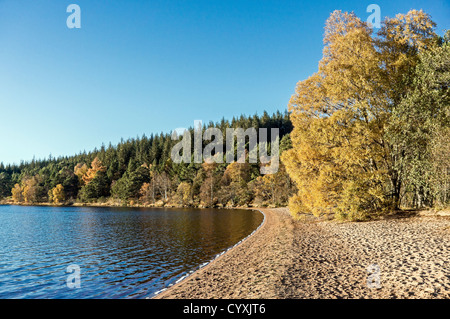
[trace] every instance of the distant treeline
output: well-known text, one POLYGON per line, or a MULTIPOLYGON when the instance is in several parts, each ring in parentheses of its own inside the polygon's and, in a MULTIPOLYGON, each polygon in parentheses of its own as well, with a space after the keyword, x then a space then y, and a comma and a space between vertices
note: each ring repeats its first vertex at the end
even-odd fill
MULTIPOLYGON (((172 140, 171 132, 123 140, 116 145, 103 146, 88 153, 84 152, 77 155, 23 162, 17 165, 8 165, 0 164, 0 199, 11 202, 28 204, 45 203, 65 204, 78 203, 103 203, 115 205, 139 204, 143 205, 200 206, 240 206, 252 204, 261 205, 285 205, 294 188, 282 164, 277 174, 267 175, 260 175, 260 163, 250 164, 248 160, 244 163, 219 164, 213 163, 174 163, 171 158, 171 149, 180 140, 172 140)), ((293 128, 287 112, 282 113, 278 111, 270 116, 266 111, 261 115, 241 116, 230 121, 223 118, 220 122, 204 124, 203 129, 211 127, 220 129, 225 137, 227 128, 268 128, 279 128, 281 152, 291 147, 289 135, 293 128)), ((190 127, 191 137, 194 130, 190 127)), ((205 146, 210 141, 204 141, 205 146)))

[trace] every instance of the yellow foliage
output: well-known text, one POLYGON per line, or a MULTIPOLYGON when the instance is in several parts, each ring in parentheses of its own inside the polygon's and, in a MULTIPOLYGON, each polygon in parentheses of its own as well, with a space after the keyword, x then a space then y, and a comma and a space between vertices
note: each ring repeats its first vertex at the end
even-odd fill
POLYGON ((106 171, 106 168, 98 158, 99 157, 94 157, 96 158, 92 161, 91 166, 82 177, 82 179, 86 185, 93 180, 98 172, 102 172, 106 171))
POLYGON ((65 200, 65 194, 63 185, 59 184, 57 186, 52 189, 52 198, 53 202, 59 204, 59 203, 63 203, 65 200))
POLYGON ((11 192, 12 192, 12 198, 15 203, 18 203, 23 202, 23 188, 19 185, 21 184, 15 184, 14 187, 11 192))
MULTIPOLYGON (((297 185, 298 192, 288 203, 293 214, 311 212, 317 216, 328 214, 336 214, 353 219, 362 219, 367 214, 380 210, 389 202, 388 195, 392 190, 390 183, 395 184, 395 175, 390 150, 384 135, 385 124, 389 118, 392 100, 387 92, 391 89, 389 85, 396 80, 383 66, 383 61, 398 61, 398 56, 389 56, 390 60, 384 56, 389 50, 381 52, 377 49, 377 41, 372 38, 372 30, 352 13, 334 11, 326 23, 324 40, 325 46, 318 72, 307 79, 298 83, 294 95, 290 98, 289 109, 294 129, 291 135, 293 148, 282 153, 282 160, 290 176, 297 185)), ((409 33, 405 31, 393 38, 393 48, 407 39, 419 48, 426 45, 432 24, 422 12, 414 11, 390 20, 382 32, 395 33, 399 26, 415 25, 420 31, 409 33)), ((390 38, 385 41, 389 46, 390 38)))
POLYGON ((80 183, 81 184, 83 184, 83 177, 86 173, 88 170, 88 166, 84 163, 78 163, 74 168, 74 174, 77 176, 80 183))
POLYGON ((186 182, 182 182, 178 185, 177 190, 177 194, 179 199, 179 203, 183 205, 188 205, 190 202, 192 198, 192 185, 186 182))
POLYGON ((277 172, 273 174, 268 174, 257 177, 255 181, 251 183, 256 197, 260 199, 264 202, 271 205, 276 206, 282 203, 287 201, 289 196, 291 192, 291 182, 286 172, 285 166, 281 163, 277 172))
POLYGON ((34 203, 38 201, 39 180, 39 176, 37 175, 32 177, 26 178, 22 181, 23 185, 23 190, 22 192, 23 196, 23 200, 27 203, 34 203))
POLYGON ((227 185, 231 182, 248 182, 250 178, 250 167, 248 163, 247 162, 243 163, 233 162, 228 165, 224 173, 223 180, 227 185))

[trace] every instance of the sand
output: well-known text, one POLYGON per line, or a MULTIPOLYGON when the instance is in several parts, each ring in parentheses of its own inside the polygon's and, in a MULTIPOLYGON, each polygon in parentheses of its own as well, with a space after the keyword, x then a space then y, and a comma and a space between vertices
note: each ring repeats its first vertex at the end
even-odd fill
POLYGON ((266 216, 265 222, 256 233, 240 244, 182 281, 159 294, 154 298, 209 298, 220 299, 247 298, 284 299, 302 298, 313 299, 344 298, 368 298, 372 299, 385 298, 450 298, 450 219, 443 217, 423 217, 394 218, 358 223, 342 223, 316 220, 300 221, 293 220, 285 208, 277 209, 262 209, 266 216))

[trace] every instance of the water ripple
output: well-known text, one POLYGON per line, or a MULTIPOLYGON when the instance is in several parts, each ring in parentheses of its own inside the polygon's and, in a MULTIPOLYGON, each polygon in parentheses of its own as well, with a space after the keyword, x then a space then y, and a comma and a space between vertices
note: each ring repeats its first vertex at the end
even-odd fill
POLYGON ((141 298, 149 296, 182 278, 252 233, 263 221, 260 213, 244 210, 147 209, 96 208, 72 207, 38 207, 0 206, 0 240, 3 244, 0 248, 0 298, 141 298), (67 280, 70 273, 66 272, 67 266, 77 264, 81 269, 80 278, 81 287, 73 289, 67 287, 67 280))

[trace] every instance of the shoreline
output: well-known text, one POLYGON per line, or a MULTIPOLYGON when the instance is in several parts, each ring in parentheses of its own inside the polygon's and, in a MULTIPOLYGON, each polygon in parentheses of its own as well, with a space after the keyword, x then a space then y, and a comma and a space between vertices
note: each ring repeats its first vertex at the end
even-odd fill
MULTIPOLYGON (((196 299, 211 298, 215 299, 228 298, 274 298, 270 295, 254 296, 252 292, 247 291, 242 295, 240 287, 244 281, 249 281, 252 272, 265 258, 266 244, 271 238, 273 228, 280 225, 276 216, 272 209, 260 208, 257 210, 264 214, 264 223, 251 235, 219 256, 211 261, 204 267, 192 273, 188 277, 153 296, 149 299, 196 299), (250 259, 256 258, 256 261, 248 263, 246 259, 247 254, 250 259), (229 265, 232 269, 226 269, 229 265), (242 273, 236 273, 233 269, 242 273)), ((254 272, 253 277, 271 279, 271 276, 254 272)), ((292 220, 291 216, 285 215, 286 220, 292 220)), ((257 290, 262 287, 251 284, 257 290)), ((267 285, 264 281, 264 286, 273 286, 267 285)))
POLYGON ((184 206, 172 204, 159 205, 149 204, 135 204, 131 205, 104 203, 82 203, 58 204, 46 202, 38 203, 18 203, 4 202, 0 201, 0 206, 33 206, 56 207, 94 207, 117 208, 177 208, 184 209, 182 208, 201 209, 245 209, 256 210, 270 208, 269 206, 219 206, 207 207, 200 205, 186 205, 184 206))
POLYGON ((450 298, 450 270, 448 266, 450 258, 450 221, 447 217, 425 216, 390 218, 359 223, 328 221, 313 219, 300 222, 293 219, 286 208, 265 209, 266 220, 264 226, 241 243, 182 280, 154 296, 150 299, 335 299, 433 299, 450 298), (371 275, 378 275, 379 285, 372 286, 368 281, 371 275), (378 273, 373 273, 373 269, 379 269, 378 273))
POLYGON ((262 229, 266 223, 266 214, 262 210, 258 209, 252 209, 248 208, 248 210, 255 210, 260 212, 263 216, 263 220, 259 226, 251 233, 247 236, 232 246, 218 254, 209 261, 204 263, 198 267, 194 270, 184 275, 174 283, 156 292, 151 296, 146 299, 162 299, 168 293, 170 294, 171 289, 176 289, 180 286, 184 284, 184 282, 190 279, 194 276, 198 276, 202 271, 207 271, 210 266, 214 263, 219 261, 223 258, 233 250, 235 249, 239 249, 239 246, 243 244, 247 240, 258 233, 262 229))

